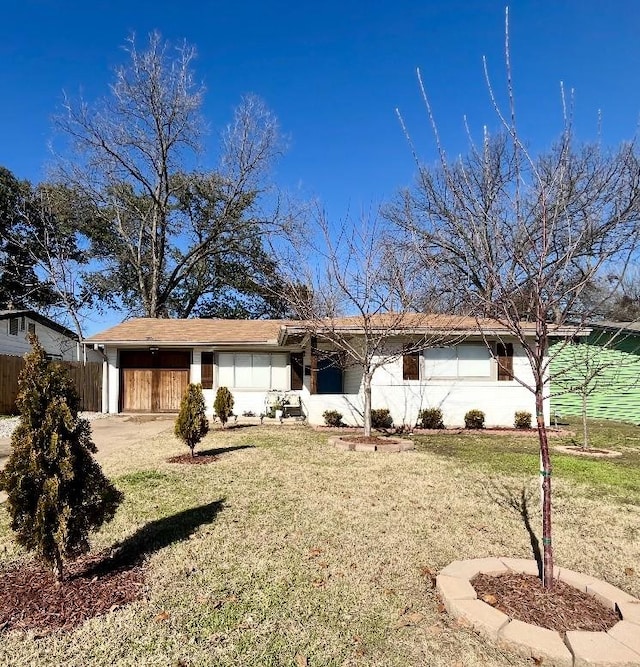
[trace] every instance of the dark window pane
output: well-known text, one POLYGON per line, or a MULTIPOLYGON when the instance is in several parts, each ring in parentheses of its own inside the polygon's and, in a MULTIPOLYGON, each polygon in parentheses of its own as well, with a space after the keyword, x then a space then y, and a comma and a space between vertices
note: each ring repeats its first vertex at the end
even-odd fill
POLYGON ((317 394, 338 394, 343 393, 343 369, 338 355, 334 356, 329 356, 319 357, 317 363, 317 394))

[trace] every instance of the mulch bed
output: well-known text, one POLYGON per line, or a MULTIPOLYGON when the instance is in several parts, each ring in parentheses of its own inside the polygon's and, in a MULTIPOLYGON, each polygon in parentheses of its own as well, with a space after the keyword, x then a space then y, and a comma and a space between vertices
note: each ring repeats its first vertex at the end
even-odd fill
POLYGON ((50 571, 36 562, 20 563, 0 573, 0 631, 15 630, 35 630, 38 635, 44 635, 57 630, 72 630, 91 618, 119 608, 143 597, 144 593, 144 564, 139 564, 111 567, 109 554, 96 554, 83 557, 65 566, 65 579, 60 583, 56 582, 50 571))
POLYGON ((214 455, 200 454, 196 453, 193 457, 190 453, 170 457, 167 461, 170 463, 187 464, 196 465, 213 463, 218 460, 218 456, 214 455))
POLYGON ((478 574, 471 582, 479 598, 514 619, 556 631, 565 632, 570 630, 607 631, 621 619, 616 613, 602 604, 594 597, 558 580, 554 581, 554 588, 549 591, 545 590, 539 578, 535 576, 520 573, 494 575, 478 574))
POLYGON ((373 444, 380 445, 397 443, 399 441, 391 437, 373 436, 357 436, 348 436, 347 440, 351 443, 362 444, 373 444))

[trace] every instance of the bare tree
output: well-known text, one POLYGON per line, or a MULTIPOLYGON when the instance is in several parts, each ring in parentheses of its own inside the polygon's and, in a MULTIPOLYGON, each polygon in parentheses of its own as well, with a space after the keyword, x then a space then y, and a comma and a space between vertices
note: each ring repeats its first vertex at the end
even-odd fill
POLYGON ((423 273, 417 270, 414 253, 401 253, 389 243, 382 219, 378 217, 364 217, 359 225, 346 220, 336 229, 332 227, 323 211, 318 210, 313 217, 315 225, 307 221, 303 229, 289 237, 290 254, 279 262, 282 284, 280 290, 281 297, 300 320, 299 326, 310 333, 314 355, 333 355, 334 363, 361 369, 364 401, 363 412, 364 436, 371 435, 372 379, 377 370, 404 357, 417 363, 417 354, 427 347, 452 343, 461 337, 450 334, 452 318, 446 315, 429 317, 415 309, 417 303, 424 305, 425 284, 423 273))
POLYGON ((577 331, 589 318, 580 297, 588 287, 615 265, 620 279, 636 247, 640 218, 640 165, 633 141, 609 152, 597 144, 579 145, 574 138, 570 112, 565 105, 564 124, 560 138, 547 150, 535 156, 521 137, 517 127, 511 72, 507 24, 506 50, 508 111, 505 115, 496 100, 488 75, 486 83, 503 131, 494 137, 486 130, 479 145, 470 138, 469 154, 456 160, 449 160, 441 143, 431 106, 419 73, 419 84, 436 140, 439 157, 438 167, 430 168, 418 162, 418 179, 414 188, 406 191, 389 213, 416 243, 416 252, 429 260, 442 282, 455 286, 467 304, 473 305, 477 316, 489 315, 502 323, 523 348, 533 372, 533 381, 526 386, 534 393, 541 462, 543 505, 544 586, 550 588, 553 582, 553 563, 551 509, 551 462, 543 409, 549 374, 548 341, 555 327, 575 323, 577 331))
POLYGON ((78 217, 84 213, 72 204, 73 196, 64 186, 42 185, 32 190, 22 204, 20 224, 15 227, 13 233, 13 243, 21 248, 50 294, 50 301, 44 310, 57 320, 68 322, 78 335, 79 341, 83 340, 83 323, 93 300, 91 292, 86 288, 85 273, 89 257, 81 247, 80 229, 83 223, 78 217))
POLYGON ((265 256, 262 239, 273 227, 279 212, 267 216, 261 208, 261 196, 267 191, 267 171, 282 148, 277 121, 261 100, 252 95, 243 99, 222 138, 218 169, 204 172, 193 170, 204 130, 200 112, 204 90, 193 78, 194 49, 185 44, 174 50, 157 33, 151 34, 147 51, 139 52, 132 37, 128 42, 129 64, 117 69, 110 96, 95 105, 68 100, 56 126, 70 142, 71 158, 61 162, 58 178, 78 194, 79 205, 91 204, 94 216, 84 230, 91 242, 91 251, 100 266, 90 277, 92 289, 111 304, 148 317, 176 316, 187 317, 220 286, 221 271, 234 261, 236 268, 246 264, 260 266, 265 256))
POLYGON ((616 396, 638 386, 640 366, 640 349, 633 343, 634 337, 627 327, 632 326, 633 322, 619 323, 612 322, 606 323, 599 322, 593 325, 595 330, 586 338, 572 339, 568 345, 561 344, 563 348, 557 356, 553 351, 555 365, 552 378, 553 396, 560 396, 564 393, 576 394, 580 399, 584 449, 589 449, 589 411, 588 406, 590 398, 600 393, 616 396))

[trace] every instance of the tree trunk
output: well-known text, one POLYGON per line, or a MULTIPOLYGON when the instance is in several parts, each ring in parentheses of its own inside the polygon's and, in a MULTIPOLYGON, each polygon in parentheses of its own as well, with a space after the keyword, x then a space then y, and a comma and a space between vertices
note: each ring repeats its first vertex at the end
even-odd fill
POLYGON ((58 549, 55 549, 54 560, 53 567, 52 568, 54 576, 57 582, 61 582, 63 579, 63 561, 60 553, 58 549))
POLYGON ((364 389, 364 436, 368 438, 371 434, 371 374, 366 370, 363 377, 364 389))
POLYGON ((544 422, 543 403, 543 388, 540 384, 536 389, 535 397, 536 409, 536 417, 540 451, 540 474, 542 478, 542 503, 543 535, 542 539, 543 545, 543 573, 542 577, 543 585, 546 589, 551 589, 553 585, 553 559, 551 515, 552 511, 551 498, 551 463, 546 426, 544 422))
POLYGON ((582 411, 583 433, 583 446, 586 450, 589 446, 588 432, 587 417, 587 397, 586 393, 583 393, 582 398, 582 411))

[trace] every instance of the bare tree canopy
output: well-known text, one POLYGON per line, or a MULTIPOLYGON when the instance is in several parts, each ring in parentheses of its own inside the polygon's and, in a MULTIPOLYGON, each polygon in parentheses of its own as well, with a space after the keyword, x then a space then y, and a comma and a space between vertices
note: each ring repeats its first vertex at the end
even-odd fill
POLYGON ((367 437, 371 434, 372 379, 376 370, 405 356, 416 354, 427 347, 452 342, 453 338, 448 332, 451 327, 451 318, 443 316, 438 319, 416 311, 416 304, 425 305, 425 275, 418 269, 410 247, 404 254, 392 246, 384 221, 378 216, 364 216, 360 222, 344 220, 337 229, 331 225, 324 211, 317 210, 305 221, 304 226, 289 237, 289 256, 280 256, 281 287, 279 292, 282 299, 300 320, 300 325, 311 337, 314 357, 326 355, 339 365, 356 367, 361 370, 364 400, 363 415, 364 433, 367 437))
POLYGON ((45 307, 55 302, 56 297, 49 284, 38 275, 36 269, 41 256, 31 242, 32 233, 41 228, 41 218, 39 210, 34 206, 33 189, 29 182, 19 180, 6 168, 0 166, 0 307, 45 307))
MULTIPOLYGON (((404 245, 413 243, 417 255, 445 291, 455 292, 459 302, 467 304, 479 316, 491 316, 504 325, 525 351, 533 372, 533 382, 529 387, 535 396, 541 459, 543 506, 544 583, 549 588, 553 581, 553 555, 551 541, 551 465, 544 415, 544 389, 549 377, 548 342, 554 326, 588 321, 602 304, 582 298, 602 278, 616 272, 609 284, 613 291, 620 282, 636 250, 640 225, 640 163, 635 142, 626 143, 614 150, 607 150, 598 143, 578 144, 574 134, 571 115, 563 101, 564 125, 557 141, 537 155, 530 151, 517 129, 507 28, 506 56, 508 111, 504 114, 497 102, 488 75, 487 86, 502 129, 496 136, 485 131, 480 142, 475 143, 470 134, 468 155, 450 161, 440 141, 437 125, 419 73, 419 83, 439 151, 439 163, 433 168, 418 162, 418 177, 415 186, 402 193, 388 215, 408 235, 404 245), (526 322, 535 324, 535 337, 528 336, 526 322)), ((605 300, 612 291, 601 292, 597 300, 605 300)))
POLYGON ((277 121, 261 100, 254 96, 244 97, 222 137, 218 167, 211 172, 194 169, 201 146, 204 125, 200 113, 204 90, 194 79, 192 67, 196 51, 186 43, 175 49, 154 32, 145 51, 139 51, 132 37, 128 43, 129 62, 116 70, 109 96, 95 105, 67 100, 63 114, 57 118, 57 127, 70 142, 71 157, 61 163, 57 178, 76 194, 79 207, 91 206, 94 215, 84 230, 91 243, 91 253, 100 266, 88 278, 92 288, 107 304, 150 317, 185 317, 200 312, 209 313, 224 305, 224 290, 250 294, 250 298, 261 297, 260 281, 274 269, 263 248, 263 236, 273 230, 278 220, 277 204, 269 217, 264 213, 263 198, 268 188, 266 175, 282 147, 277 121), (247 266, 244 280, 229 280, 247 266))

